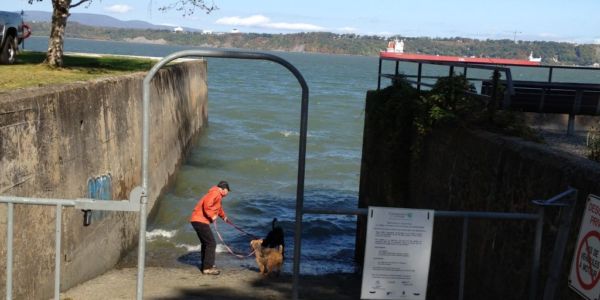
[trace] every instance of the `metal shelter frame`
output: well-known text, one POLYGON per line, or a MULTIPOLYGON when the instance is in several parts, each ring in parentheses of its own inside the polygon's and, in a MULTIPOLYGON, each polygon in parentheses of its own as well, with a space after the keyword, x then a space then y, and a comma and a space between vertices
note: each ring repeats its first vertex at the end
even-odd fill
MULTIPOLYGON (((294 250, 293 269, 293 281, 292 298, 297 300, 299 278, 301 241, 302 221, 302 210, 304 198, 304 189, 305 167, 309 92, 308 86, 301 73, 289 62, 277 56, 265 53, 249 52, 206 50, 183 50, 185 51, 176 52, 164 58, 151 69, 144 80, 143 89, 144 112, 143 129, 143 149, 144 147, 142 171, 143 188, 147 186, 148 175, 147 164, 148 158, 149 116, 150 89, 149 84, 151 80, 161 67, 178 58, 194 56, 201 57, 231 58, 240 59, 265 60, 274 62, 283 66, 291 72, 298 81, 302 89, 300 123, 298 166, 297 181, 296 202, 294 250)), ((143 266, 145 251, 142 251, 142 245, 145 245, 140 234, 140 249, 138 259, 138 300, 141 300, 141 296, 143 292, 143 267, 140 272, 139 264, 143 266)), ((145 218, 140 218, 140 227, 146 228, 145 218)), ((146 205, 142 200, 142 209, 145 215, 146 205)))
MULTIPOLYGON (((434 218, 440 217, 447 218, 463 218, 461 243, 458 295, 458 300, 464 300, 464 292, 469 221, 473 219, 497 219, 518 221, 522 220, 535 222, 535 235, 533 241, 533 248, 528 299, 533 300, 537 299, 537 292, 539 283, 540 263, 544 217, 546 207, 559 207, 561 211, 558 230, 551 259, 542 300, 554 300, 556 296, 556 290, 559 284, 558 280, 560 276, 565 251, 578 193, 577 189, 570 187, 568 189, 548 199, 531 201, 538 206, 537 213, 500 212, 480 211, 448 211, 434 210, 434 218)), ((308 209, 303 209, 303 214, 318 214, 367 216, 368 208, 348 209, 308 209)))

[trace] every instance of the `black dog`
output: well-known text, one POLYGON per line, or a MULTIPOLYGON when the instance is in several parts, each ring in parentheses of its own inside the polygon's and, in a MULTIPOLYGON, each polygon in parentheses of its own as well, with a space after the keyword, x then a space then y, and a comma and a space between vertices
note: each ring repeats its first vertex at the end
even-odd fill
MULTIPOLYGON (((279 247, 281 245, 283 250, 285 250, 284 233, 282 227, 278 226, 276 226, 277 218, 274 218, 272 222, 272 229, 267 235, 265 239, 263 239, 262 246, 262 247, 275 248, 279 247)), ((285 251, 282 252, 285 253, 285 251)))

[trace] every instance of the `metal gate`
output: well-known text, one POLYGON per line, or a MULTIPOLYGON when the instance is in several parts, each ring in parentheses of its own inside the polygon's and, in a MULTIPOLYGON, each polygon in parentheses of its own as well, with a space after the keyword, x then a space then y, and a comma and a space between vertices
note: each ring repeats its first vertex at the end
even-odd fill
MULTIPOLYGON (((0 203, 7 203, 7 255, 6 278, 6 299, 12 299, 13 230, 13 212, 15 204, 24 205, 47 205, 56 207, 55 277, 54 298, 58 300, 60 292, 60 266, 62 211, 63 207, 73 207, 77 209, 104 211, 122 211, 139 212, 140 216, 139 220, 138 265, 136 299, 141 300, 143 296, 146 233, 147 219, 147 208, 149 179, 148 172, 150 117, 150 83, 156 74, 163 66, 176 59, 184 57, 207 57, 264 60, 275 62, 283 66, 291 72, 298 81, 302 89, 301 102, 300 127, 296 205, 296 226, 297 230, 301 228, 302 215, 301 210, 303 204, 308 108, 308 87, 302 75, 292 64, 277 56, 265 53, 234 51, 196 50, 187 50, 176 52, 163 58, 150 70, 143 81, 143 113, 142 152, 142 185, 135 188, 130 192, 128 200, 120 201, 109 201, 86 198, 70 199, 59 199, 5 196, 0 196, 0 203)), ((296 236, 297 243, 293 254, 299 256, 300 250, 299 236, 296 236)), ((294 263, 294 275, 299 272, 299 264, 294 263)), ((294 276, 295 287, 297 285, 297 276, 294 276)))
MULTIPOLYGON (((434 217, 453 218, 463 218, 460 263, 460 269, 458 273, 459 283, 458 300, 464 299, 464 291, 466 260, 466 249, 468 237, 469 219, 489 219, 522 220, 535 222, 535 237, 533 243, 532 264, 530 273, 529 300, 536 300, 539 280, 540 260, 545 207, 558 207, 562 209, 559 222, 559 226, 553 250, 542 300, 554 300, 560 274, 563 259, 578 192, 573 187, 546 200, 532 200, 534 204, 538 205, 537 213, 520 213, 477 211, 434 211, 434 217)), ((301 213, 306 214, 347 215, 367 215, 367 208, 351 210, 329 210, 304 208, 301 213)), ((297 282, 294 282, 293 299, 298 299, 298 291, 297 282)), ((294 256, 294 260, 300 259, 294 256)))

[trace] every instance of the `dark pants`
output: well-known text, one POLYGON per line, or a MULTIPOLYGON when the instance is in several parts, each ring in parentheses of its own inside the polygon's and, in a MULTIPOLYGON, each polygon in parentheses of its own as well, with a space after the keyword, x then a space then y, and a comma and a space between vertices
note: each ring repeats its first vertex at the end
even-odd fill
POLYGON ((213 235, 209 224, 202 223, 198 222, 191 222, 192 225, 196 232, 199 239, 201 243, 201 270, 212 268, 215 264, 216 242, 213 235))

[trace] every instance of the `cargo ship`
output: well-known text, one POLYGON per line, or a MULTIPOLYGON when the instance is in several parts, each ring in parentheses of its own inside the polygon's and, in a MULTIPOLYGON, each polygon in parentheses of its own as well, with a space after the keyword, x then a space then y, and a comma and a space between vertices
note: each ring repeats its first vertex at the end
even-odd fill
POLYGON ((434 55, 424 54, 408 53, 404 52, 404 40, 394 40, 389 42, 386 50, 380 52, 380 59, 420 62, 429 62, 433 63, 438 62, 443 62, 475 64, 501 65, 510 66, 537 66, 541 65, 541 58, 534 58, 532 52, 528 60, 520 59, 491 58, 477 57, 462 57, 456 56, 434 55))

